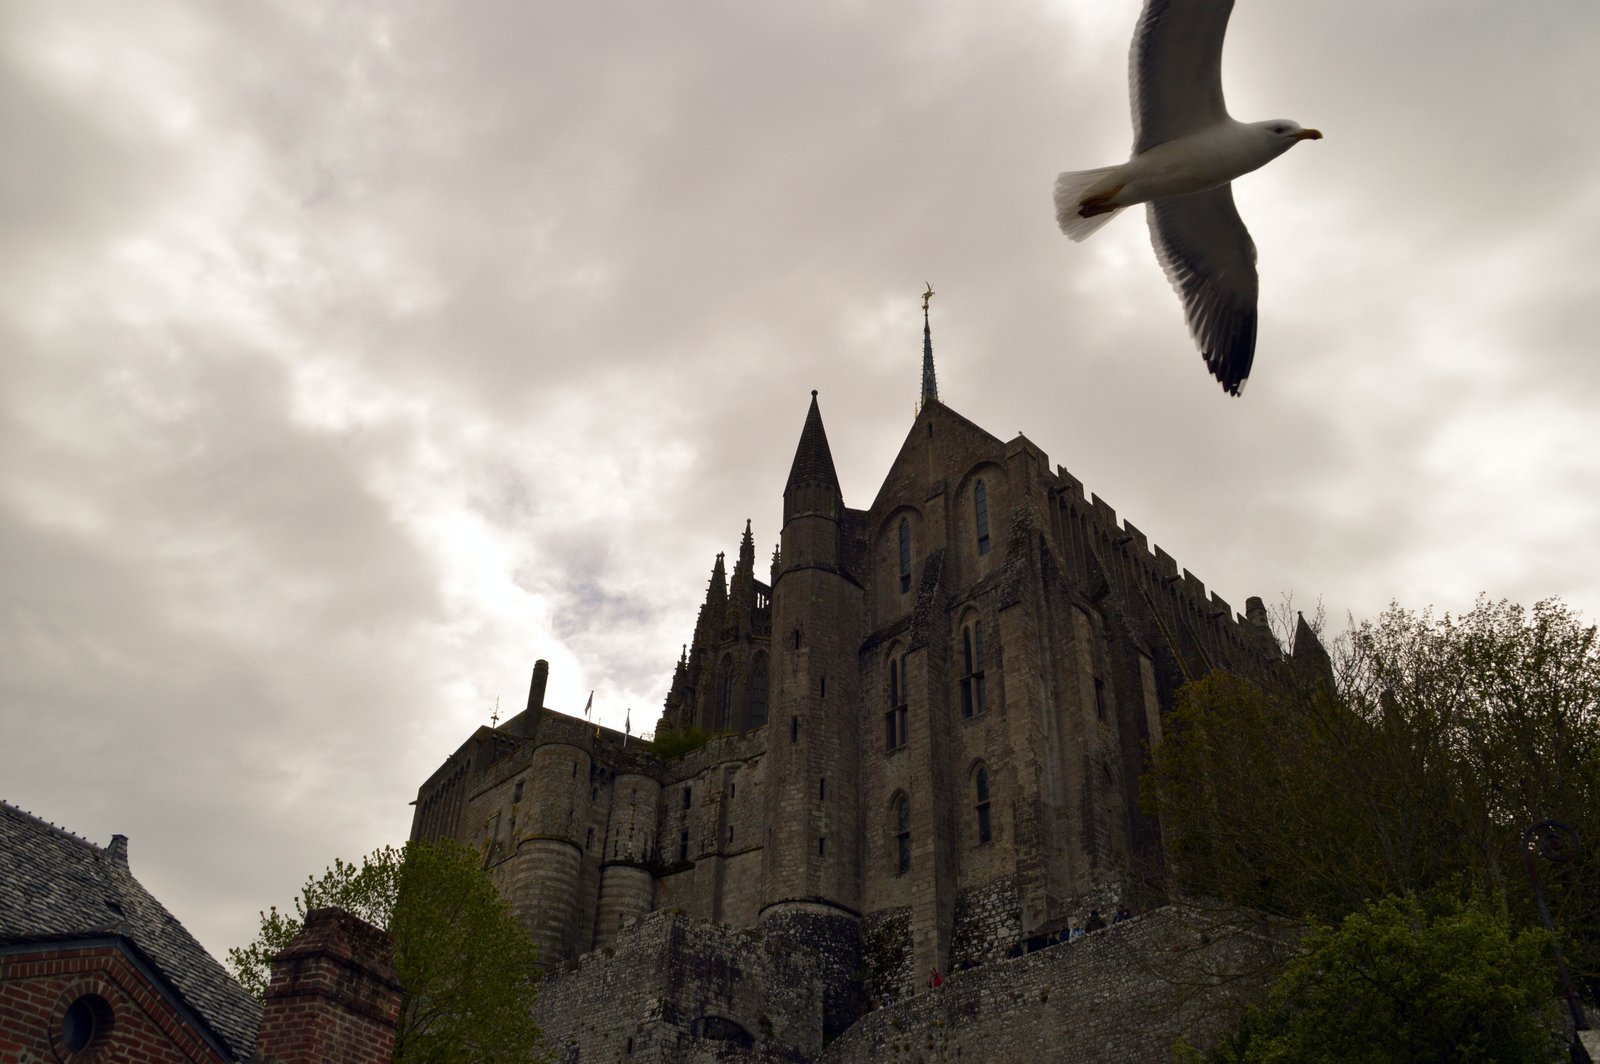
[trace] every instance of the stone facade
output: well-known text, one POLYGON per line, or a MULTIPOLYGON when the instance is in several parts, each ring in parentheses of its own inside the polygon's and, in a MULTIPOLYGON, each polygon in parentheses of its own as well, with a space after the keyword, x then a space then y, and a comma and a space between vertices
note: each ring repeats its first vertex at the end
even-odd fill
POLYGON ((730 580, 719 554, 692 637, 679 658, 658 733, 696 728, 724 734, 689 754, 663 761, 647 745, 543 706, 547 666, 537 665, 526 711, 496 728, 480 728, 419 790, 412 837, 448 836, 483 847, 488 868, 553 968, 618 945, 630 925, 662 910, 817 947, 824 1038, 843 1034, 871 999, 912 994, 930 969, 990 960, 1121 900, 1143 909, 1160 900, 1165 877, 1159 826, 1139 809, 1135 784, 1180 684, 1218 668, 1262 676, 1285 660, 1257 598, 1242 617, 1147 538, 1023 435, 1002 442, 928 394, 870 507, 846 507, 814 392, 784 492, 784 521, 768 584, 755 580, 753 535, 747 523, 730 580))

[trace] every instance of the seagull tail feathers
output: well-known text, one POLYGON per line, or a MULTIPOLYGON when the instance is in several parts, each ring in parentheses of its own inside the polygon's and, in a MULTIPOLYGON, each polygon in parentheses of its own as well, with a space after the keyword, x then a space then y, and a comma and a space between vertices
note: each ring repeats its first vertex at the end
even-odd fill
POLYGON ((1107 180, 1121 168, 1114 166, 1081 171, 1063 172, 1056 179, 1054 197, 1058 225, 1064 234, 1074 241, 1081 242, 1121 212, 1121 207, 1084 217, 1081 212, 1084 202, 1092 193, 1103 195, 1116 189, 1115 183, 1107 180))

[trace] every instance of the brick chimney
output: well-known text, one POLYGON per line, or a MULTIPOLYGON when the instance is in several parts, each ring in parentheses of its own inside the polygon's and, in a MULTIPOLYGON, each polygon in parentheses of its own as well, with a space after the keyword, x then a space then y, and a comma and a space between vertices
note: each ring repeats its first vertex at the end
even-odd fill
POLYGON ((255 1058, 258 1064, 388 1064, 392 1057, 401 1007, 402 990, 392 960, 393 947, 387 933, 337 908, 326 908, 310 911, 299 935, 273 960, 271 980, 267 991, 255 1058))

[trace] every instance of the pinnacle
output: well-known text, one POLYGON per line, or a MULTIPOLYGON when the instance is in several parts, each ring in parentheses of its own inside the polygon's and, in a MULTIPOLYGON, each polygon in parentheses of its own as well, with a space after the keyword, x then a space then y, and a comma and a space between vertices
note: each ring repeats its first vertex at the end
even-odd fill
POLYGON ((812 399, 788 479, 788 487, 804 481, 819 482, 837 489, 838 481, 817 400, 817 393, 813 390, 812 399))

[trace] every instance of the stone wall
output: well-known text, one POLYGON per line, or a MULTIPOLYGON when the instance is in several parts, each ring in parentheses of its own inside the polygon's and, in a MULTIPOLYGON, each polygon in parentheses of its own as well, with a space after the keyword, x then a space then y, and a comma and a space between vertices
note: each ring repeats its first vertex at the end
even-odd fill
POLYGON ((909 905, 868 914, 862 920, 863 992, 869 1008, 884 1002, 897 999, 915 991, 916 981, 912 966, 911 933, 911 911, 909 905))
POLYGON ((1016 878, 1008 876, 958 894, 955 907, 955 929, 952 946, 952 966, 959 966, 964 962, 977 963, 1000 959, 1022 936, 1016 878))
POLYGON ((1269 935, 1216 920, 1197 910, 1168 907, 1092 934, 1015 959, 996 961, 951 974, 939 990, 926 990, 870 1013, 824 1051, 819 1064, 865 1064, 882 1061, 926 1062, 1012 1060, 1082 1060, 1108 1064, 1145 1064, 1172 1059, 1172 1046, 1181 1034, 1204 1046, 1232 1024, 1243 1004, 1259 995, 1284 956, 1284 946, 1269 935))
POLYGON ((819 959, 750 930, 738 931, 668 912, 656 912, 621 930, 614 947, 598 950, 546 974, 535 1013, 554 1061, 564 1064, 602 1060, 661 1064, 683 1061, 797 1062, 814 1060, 822 1049, 823 997, 819 959))

